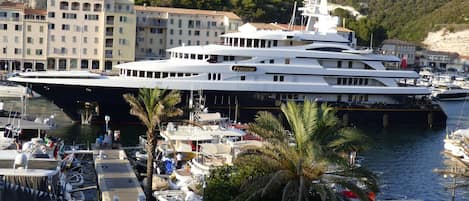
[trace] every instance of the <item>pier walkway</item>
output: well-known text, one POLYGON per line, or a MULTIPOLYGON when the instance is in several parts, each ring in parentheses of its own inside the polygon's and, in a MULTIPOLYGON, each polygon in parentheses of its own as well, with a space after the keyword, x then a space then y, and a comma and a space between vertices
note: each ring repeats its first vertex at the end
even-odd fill
POLYGON ((101 201, 112 201, 115 196, 121 201, 134 201, 139 200, 139 196, 144 195, 144 193, 128 160, 123 149, 101 149, 94 146, 93 153, 94 151, 93 158, 95 162, 95 168, 97 176, 97 180, 100 192, 101 201))

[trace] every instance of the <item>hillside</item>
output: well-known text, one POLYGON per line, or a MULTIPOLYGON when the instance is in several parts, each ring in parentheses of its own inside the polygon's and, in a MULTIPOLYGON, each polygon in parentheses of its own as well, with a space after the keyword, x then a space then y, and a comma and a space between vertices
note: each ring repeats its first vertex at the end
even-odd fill
POLYGON ((448 24, 452 24, 469 23, 469 1, 465 0, 395 0, 391 1, 387 0, 331 0, 331 2, 347 5, 351 5, 377 23, 383 27, 386 31, 388 38, 396 38, 416 42, 420 42, 424 40, 428 32, 440 29, 448 24))

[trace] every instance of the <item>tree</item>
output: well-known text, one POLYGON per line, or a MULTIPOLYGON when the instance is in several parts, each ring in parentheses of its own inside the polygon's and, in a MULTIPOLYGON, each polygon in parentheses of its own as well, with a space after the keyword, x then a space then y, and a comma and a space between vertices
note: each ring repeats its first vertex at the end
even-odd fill
POLYGON ((179 91, 169 91, 156 88, 154 89, 139 89, 137 98, 132 94, 124 94, 123 96, 125 100, 130 106, 130 114, 139 118, 146 128, 147 144, 147 151, 148 155, 147 164, 147 179, 145 193, 147 197, 147 200, 151 200, 152 196, 153 163, 157 141, 155 134, 159 132, 162 120, 166 118, 178 116, 182 114, 182 110, 175 106, 180 103, 181 99, 179 91))
POLYGON ((335 110, 325 104, 320 106, 310 101, 305 101, 303 105, 290 102, 281 106, 281 110, 288 123, 288 127, 291 131, 291 135, 288 135, 280 120, 268 112, 259 112, 254 123, 250 124, 250 130, 262 136, 267 141, 264 147, 249 147, 240 154, 234 164, 239 167, 261 167, 266 174, 259 174, 245 183, 241 188, 241 192, 235 200, 296 200, 300 201, 307 200, 330 200, 339 199, 340 195, 330 187, 330 183, 350 190, 359 196, 361 200, 369 200, 365 190, 378 191, 376 178, 374 174, 362 168, 357 167, 348 163, 347 154, 352 151, 357 151, 364 147, 363 143, 368 139, 355 129, 342 126, 335 115, 335 110), (368 189, 363 189, 359 187, 357 181, 362 182, 368 189))

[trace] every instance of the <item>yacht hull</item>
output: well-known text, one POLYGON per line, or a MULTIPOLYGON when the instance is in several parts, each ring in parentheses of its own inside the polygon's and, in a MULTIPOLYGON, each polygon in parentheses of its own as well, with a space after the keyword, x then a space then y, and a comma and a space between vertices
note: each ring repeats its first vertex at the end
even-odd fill
MULTIPOLYGON (((123 98, 123 94, 128 93, 137 93, 138 89, 134 88, 96 87, 91 86, 61 85, 35 83, 29 85, 35 91, 50 100, 59 107, 74 121, 82 121, 81 114, 85 106, 96 113, 92 120, 93 122, 104 122, 104 116, 108 114, 113 122, 130 123, 139 123, 138 119, 129 114, 130 108, 123 98), (90 103, 88 107, 85 103, 90 103)), ((446 116, 438 104, 417 105, 399 104, 392 105, 362 104, 354 104, 331 102, 329 103, 337 108, 339 117, 348 123, 356 125, 377 126, 381 127, 394 126, 405 124, 435 127, 444 127, 446 122, 446 116)), ((276 95, 271 93, 244 91, 203 91, 202 94, 204 102, 202 104, 206 106, 212 112, 220 112, 234 121, 241 122, 248 122, 252 121, 258 111, 268 111, 278 114, 281 103, 276 95)), ((182 96, 182 100, 179 106, 186 111, 189 106, 189 101, 190 97, 198 97, 190 93, 197 94, 201 92, 193 91, 181 91, 182 96)))

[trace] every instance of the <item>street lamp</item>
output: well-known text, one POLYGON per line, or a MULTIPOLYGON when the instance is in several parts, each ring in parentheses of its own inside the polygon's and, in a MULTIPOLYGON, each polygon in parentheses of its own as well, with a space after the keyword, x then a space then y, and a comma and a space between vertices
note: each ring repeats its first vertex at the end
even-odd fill
POLYGON ((110 120, 110 116, 106 115, 105 116, 106 130, 106 134, 109 129, 108 124, 110 120))
POLYGON ((202 186, 203 190, 202 194, 203 192, 203 200, 205 200, 205 190, 207 186, 205 173, 203 176, 203 181, 202 186))

